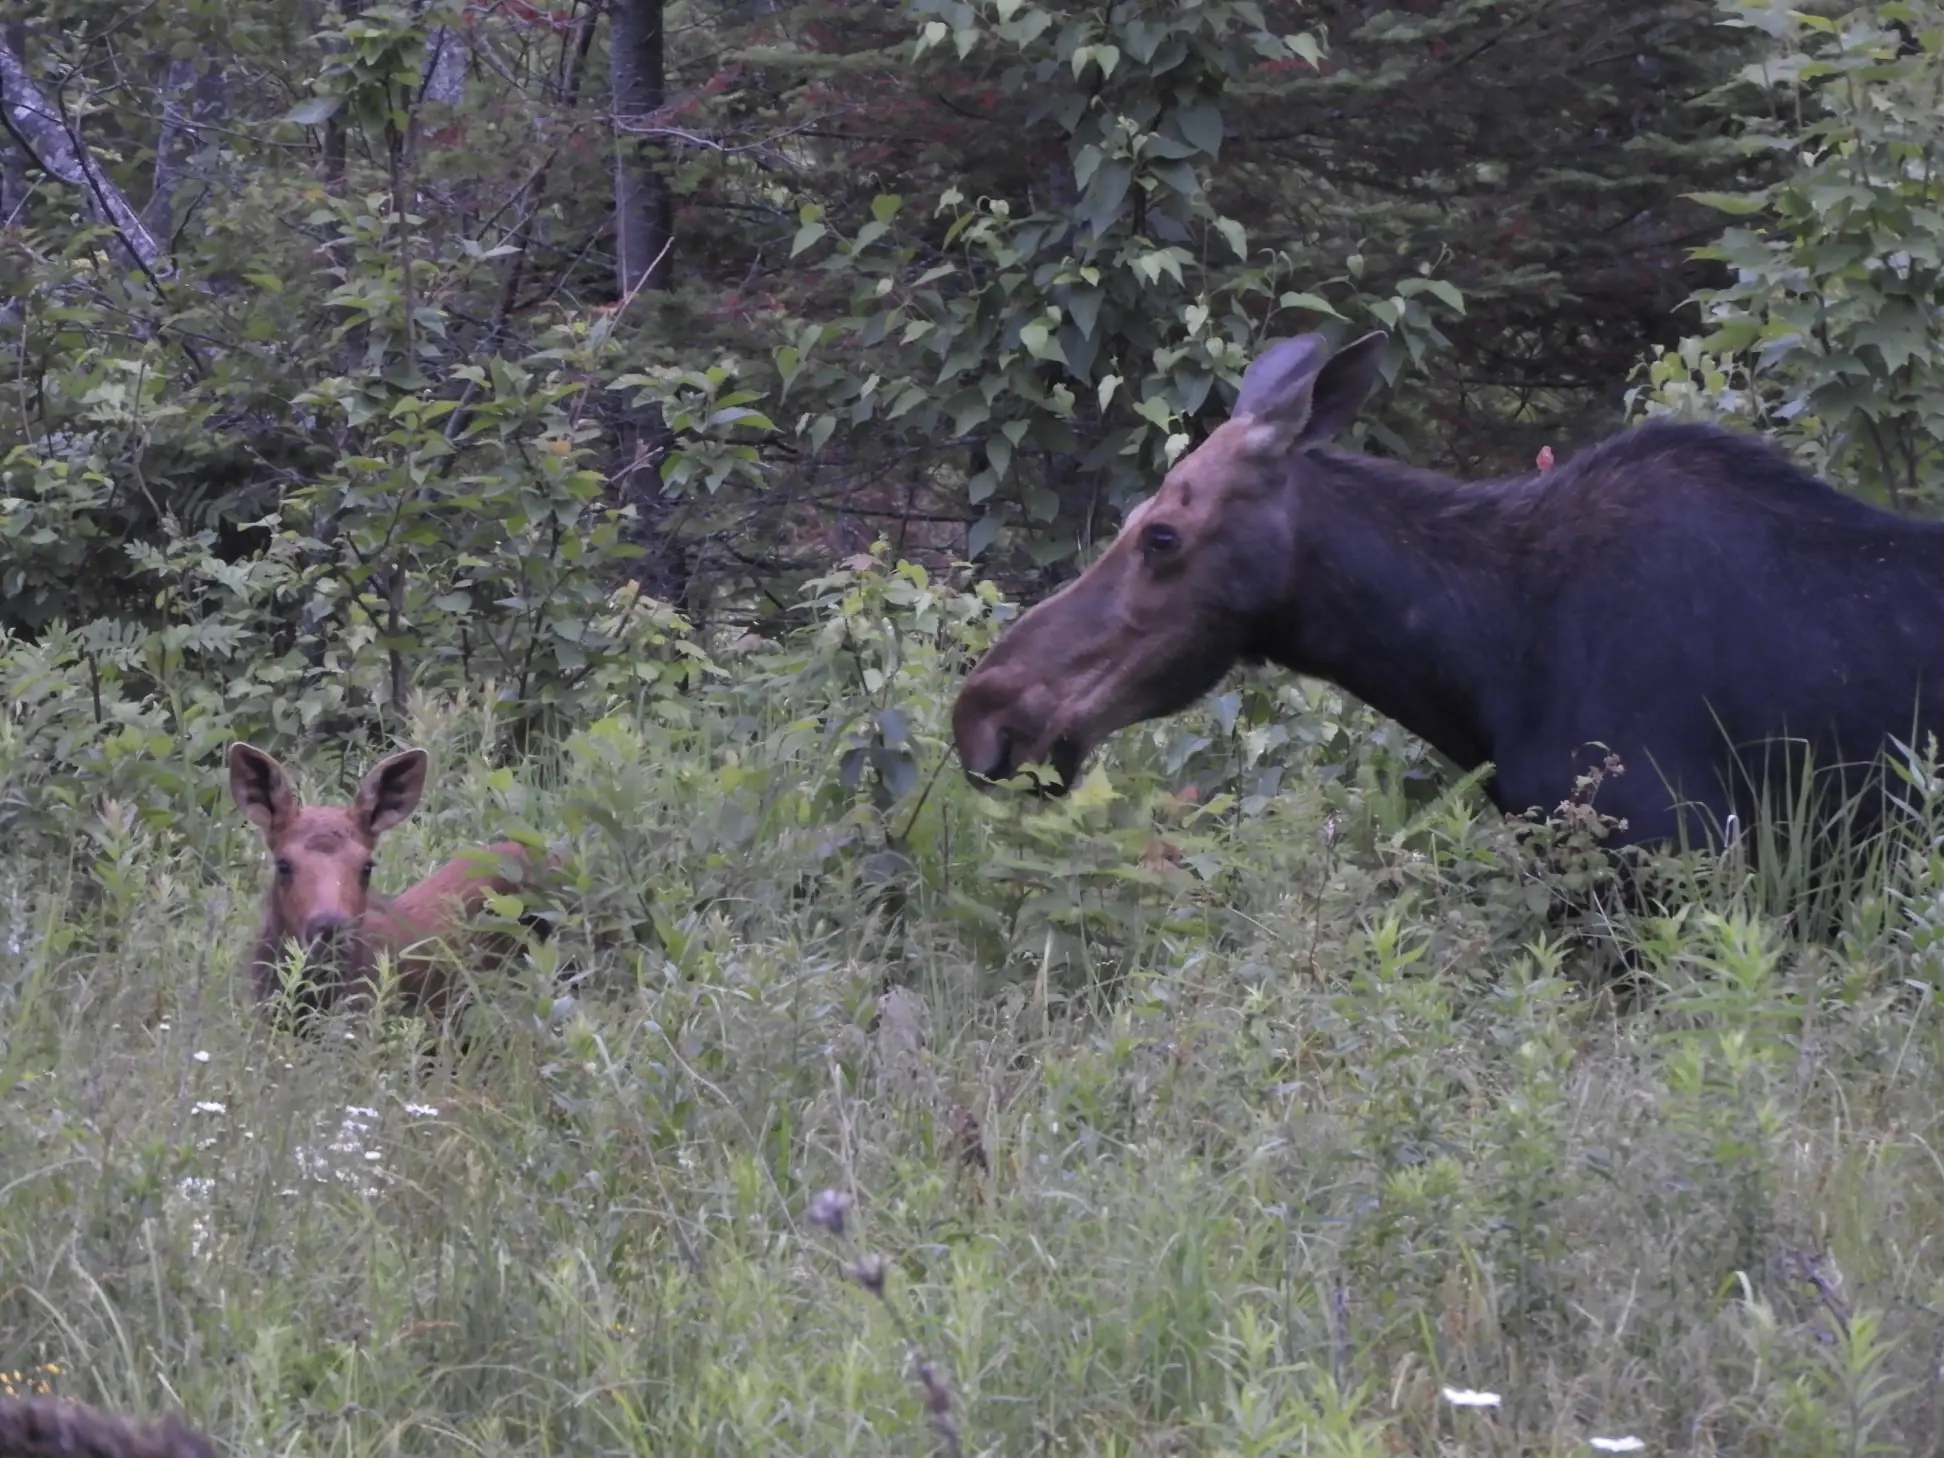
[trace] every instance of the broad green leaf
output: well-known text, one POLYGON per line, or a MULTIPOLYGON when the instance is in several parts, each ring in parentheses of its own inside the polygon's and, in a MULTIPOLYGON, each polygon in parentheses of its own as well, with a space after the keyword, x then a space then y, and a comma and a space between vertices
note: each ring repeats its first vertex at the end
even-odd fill
POLYGON ((1766 193, 1738 193, 1697 191, 1683 194, 1689 200, 1735 216, 1747 216, 1762 212, 1769 204, 1766 193))
POLYGON ((996 516, 988 514, 981 517, 968 528, 966 540, 966 556, 975 560, 997 539, 1001 524, 996 516))
POLYGON ((343 106, 343 98, 332 96, 316 96, 299 103, 284 114, 281 120, 293 124, 309 126, 321 125, 339 112, 343 106))
POLYGON ((1211 102, 1199 101, 1176 109, 1171 115, 1183 139, 1211 158, 1219 155, 1223 139, 1223 121, 1219 109, 1211 102))
POLYGON ((1280 296, 1278 303, 1281 308, 1300 309, 1324 314, 1340 319, 1346 317, 1325 299, 1313 293, 1303 292, 1289 292, 1280 296))

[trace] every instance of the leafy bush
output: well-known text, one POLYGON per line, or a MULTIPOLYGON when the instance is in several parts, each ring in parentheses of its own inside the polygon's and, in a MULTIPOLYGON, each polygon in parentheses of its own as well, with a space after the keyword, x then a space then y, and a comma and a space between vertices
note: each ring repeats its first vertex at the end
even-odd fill
POLYGON ((1738 84, 1764 92, 1773 110, 1750 118, 1742 144, 1751 152, 1788 150, 1797 165, 1753 193, 1709 193, 1701 199, 1741 220, 1698 254, 1730 268, 1733 281, 1699 295, 1706 331, 1655 357, 1635 398, 1641 406, 1749 422, 1777 434, 1807 463, 1900 510, 1934 514, 1944 506, 1944 378, 1938 374, 1939 308, 1944 301, 1939 171, 1944 139, 1934 97, 1944 66, 1944 34, 1935 5, 1896 5, 1857 10, 1839 19, 1764 0, 1729 0, 1729 24, 1760 30, 1774 42, 1767 56, 1745 68, 1738 84))

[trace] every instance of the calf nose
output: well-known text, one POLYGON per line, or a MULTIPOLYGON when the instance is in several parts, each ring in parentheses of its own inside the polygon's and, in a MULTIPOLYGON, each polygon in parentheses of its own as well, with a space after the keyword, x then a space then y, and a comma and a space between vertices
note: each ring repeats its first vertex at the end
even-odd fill
POLYGON ((334 944, 341 939, 350 927, 350 919, 341 913, 330 912, 313 915, 303 924, 303 933, 306 943, 313 946, 322 946, 334 944))

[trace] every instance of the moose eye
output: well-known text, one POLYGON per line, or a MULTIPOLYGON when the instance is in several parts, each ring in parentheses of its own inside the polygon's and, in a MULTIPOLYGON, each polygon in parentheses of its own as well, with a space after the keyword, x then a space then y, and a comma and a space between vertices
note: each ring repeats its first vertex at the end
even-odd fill
POLYGON ((276 873, 281 880, 288 881, 294 876, 294 866, 288 859, 278 858, 276 862, 276 873))
POLYGON ((1151 523, 1144 528, 1141 535, 1141 544, 1144 552, 1152 556, 1164 555, 1173 551, 1179 546, 1179 535, 1173 527, 1162 523, 1151 523))
POLYGON ((374 863, 367 860, 360 869, 360 876, 361 884, 368 885, 373 873, 374 863))

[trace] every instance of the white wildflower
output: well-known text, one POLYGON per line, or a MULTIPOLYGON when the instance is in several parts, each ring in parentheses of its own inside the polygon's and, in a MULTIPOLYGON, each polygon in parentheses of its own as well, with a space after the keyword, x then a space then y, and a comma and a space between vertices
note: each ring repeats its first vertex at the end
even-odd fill
POLYGON ((1624 1453, 1643 1451, 1646 1447, 1644 1441, 1635 1436, 1627 1435, 1613 1438, 1603 1437, 1590 1437, 1589 1442, 1594 1449, 1604 1452, 1624 1453))
POLYGON ((211 1062, 211 1055, 205 1050, 197 1050, 192 1055, 193 1060, 198 1063, 205 1064, 211 1062))
POLYGON ((1499 1394, 1483 1391, 1445 1387, 1440 1391, 1444 1400, 1457 1407, 1497 1408, 1502 1400, 1499 1394))
POLYGON ((403 1110, 409 1115, 416 1117, 436 1117, 441 1111, 435 1106, 413 1103, 406 1103, 403 1110))
POLYGON ((194 1113, 211 1114, 224 1114, 228 1111, 224 1103, 217 1101, 198 1101, 193 1106, 194 1113))

